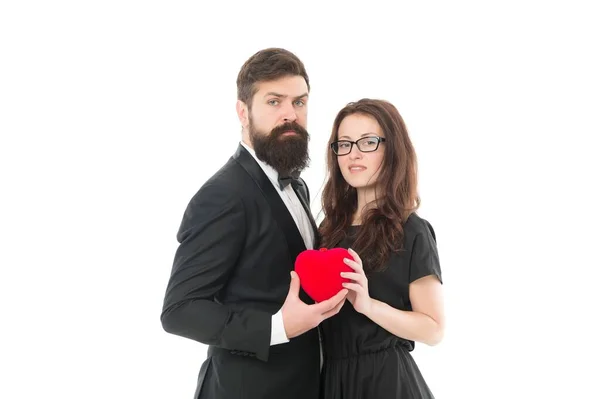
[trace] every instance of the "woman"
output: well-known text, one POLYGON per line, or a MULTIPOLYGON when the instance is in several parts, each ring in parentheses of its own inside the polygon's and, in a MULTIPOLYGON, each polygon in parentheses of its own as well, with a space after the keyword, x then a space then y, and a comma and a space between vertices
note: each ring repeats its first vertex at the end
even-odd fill
POLYGON ((434 231, 429 222, 415 214, 418 207, 416 156, 402 117, 391 103, 379 100, 363 99, 345 106, 338 114, 333 126, 328 157, 328 177, 322 197, 325 218, 321 226, 322 247, 346 247, 354 259, 344 260, 355 272, 341 274, 351 281, 343 284, 349 291, 346 302, 338 315, 322 322, 324 356, 323 379, 323 395, 324 399, 387 398, 434 398, 410 353, 416 341, 433 346, 441 341, 444 329, 444 316, 441 283, 441 273, 434 231))

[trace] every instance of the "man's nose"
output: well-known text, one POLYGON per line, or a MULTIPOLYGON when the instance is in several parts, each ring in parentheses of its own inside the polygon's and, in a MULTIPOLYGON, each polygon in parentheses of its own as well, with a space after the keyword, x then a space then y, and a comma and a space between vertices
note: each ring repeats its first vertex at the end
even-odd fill
POLYGON ((291 103, 286 103, 283 109, 283 118, 285 122, 292 122, 296 121, 297 117, 296 110, 293 104, 291 103))

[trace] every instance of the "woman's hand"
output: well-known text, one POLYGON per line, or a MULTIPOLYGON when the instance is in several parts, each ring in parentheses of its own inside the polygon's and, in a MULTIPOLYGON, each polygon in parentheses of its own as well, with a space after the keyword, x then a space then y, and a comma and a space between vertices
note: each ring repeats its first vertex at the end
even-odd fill
POLYGON ((368 280, 364 271, 361 259, 355 251, 349 248, 348 251, 354 259, 345 258, 344 262, 354 270, 354 272, 341 272, 341 277, 352 280, 352 282, 345 282, 341 284, 349 290, 347 297, 357 312, 367 315, 370 311, 372 306, 373 300, 370 298, 368 290, 368 280))

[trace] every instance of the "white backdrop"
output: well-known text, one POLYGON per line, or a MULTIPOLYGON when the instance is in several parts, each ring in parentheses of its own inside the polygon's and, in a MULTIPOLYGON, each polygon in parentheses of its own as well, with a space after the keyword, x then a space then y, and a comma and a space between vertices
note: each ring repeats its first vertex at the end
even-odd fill
POLYGON ((280 46, 293 51, 306 63, 312 87, 309 109, 311 165, 304 175, 313 195, 313 214, 318 215, 327 140, 335 114, 346 103, 366 96, 393 101, 404 117, 418 153, 422 215, 436 228, 445 284, 448 325, 444 342, 434 348, 418 345, 413 354, 436 398, 600 397, 597 384, 600 329, 594 326, 598 311, 598 256, 592 247, 598 239, 598 161, 599 105, 598 15, 589 1, 535 2, 386 2, 208 2, 212 8, 192 1, 70 1, 38 2, 13 0, 0 4, 1 259, 0 398, 191 398, 206 348, 201 344, 164 333, 158 320, 176 246, 175 236, 187 202, 205 180, 229 158, 241 136, 235 111, 236 77, 241 64, 261 47, 280 46))

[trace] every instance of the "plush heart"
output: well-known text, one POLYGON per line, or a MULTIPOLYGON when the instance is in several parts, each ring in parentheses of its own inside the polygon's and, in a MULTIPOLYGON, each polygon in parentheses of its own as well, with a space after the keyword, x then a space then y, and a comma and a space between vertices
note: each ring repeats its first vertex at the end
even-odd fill
POLYGON ((298 255, 295 262, 295 270, 299 277, 301 286, 308 295, 317 302, 321 302, 330 298, 339 292, 343 288, 341 283, 351 281, 340 276, 340 272, 353 272, 352 268, 343 262, 344 258, 354 259, 345 248, 334 248, 330 249, 322 248, 318 250, 305 250, 298 255))

